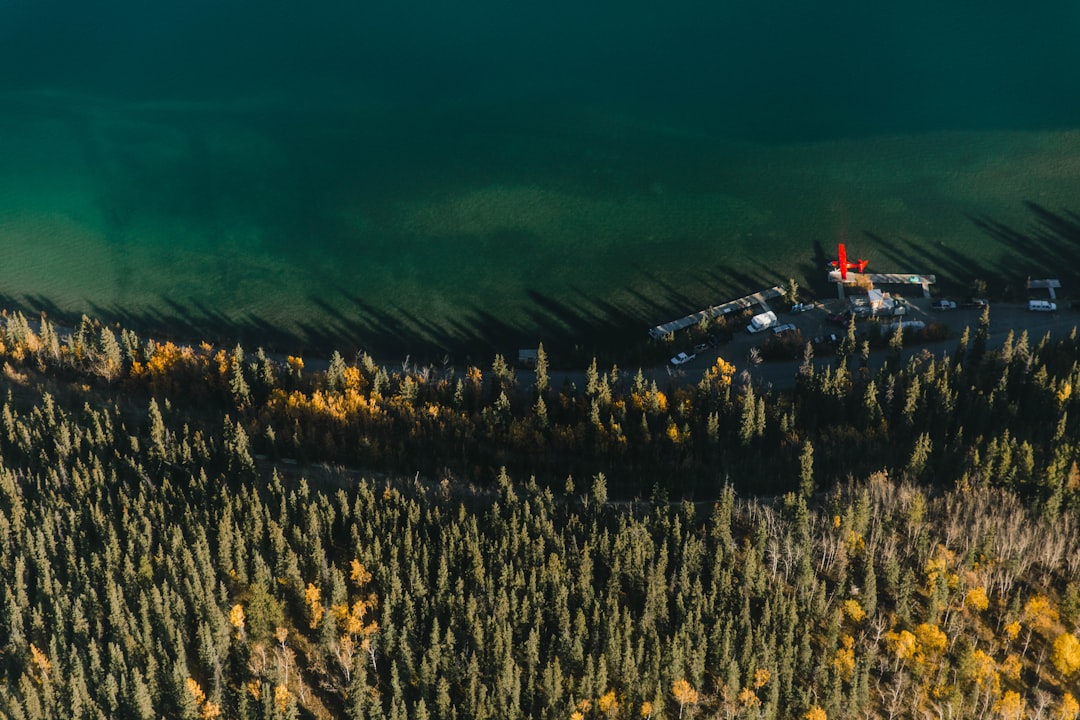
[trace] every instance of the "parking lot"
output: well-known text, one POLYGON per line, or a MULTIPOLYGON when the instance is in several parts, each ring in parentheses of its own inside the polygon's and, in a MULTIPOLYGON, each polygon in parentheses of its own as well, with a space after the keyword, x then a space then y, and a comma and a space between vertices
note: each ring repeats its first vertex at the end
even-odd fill
MULTIPOLYGON (((732 332, 730 341, 701 349, 694 358, 670 371, 694 377, 715 362, 716 357, 722 356, 741 370, 747 369, 752 377, 779 387, 791 386, 801 359, 754 363, 751 354, 776 336, 770 330, 752 334, 744 331, 751 315, 747 315, 740 331, 732 332)), ((989 347, 1000 347, 1011 329, 1017 335, 1026 330, 1033 344, 1049 333, 1053 336, 1066 336, 1080 321, 1080 312, 1068 309, 1066 303, 1060 303, 1057 312, 1031 312, 1026 300, 1016 303, 991 303, 989 347)), ((918 320, 928 324, 939 323, 944 327, 945 339, 927 343, 911 341, 906 344, 904 355, 909 356, 925 348, 936 354, 952 354, 965 327, 975 330, 982 312, 981 308, 964 306, 959 300, 955 309, 935 309, 930 298, 905 299, 908 309, 902 320, 918 320)), ((851 314, 849 304, 846 300, 830 299, 813 305, 804 311, 793 313, 777 301, 769 303, 777 318, 777 325, 794 325, 803 343, 818 338, 825 341, 815 353, 818 364, 824 365, 831 361, 831 349, 827 346, 829 336, 842 337, 846 332, 845 328, 829 320, 830 315, 846 318, 851 314)), ((870 368, 878 367, 885 359, 887 350, 876 349, 871 351, 870 368)), ((859 332, 868 327, 870 321, 860 319, 855 326, 859 332)))

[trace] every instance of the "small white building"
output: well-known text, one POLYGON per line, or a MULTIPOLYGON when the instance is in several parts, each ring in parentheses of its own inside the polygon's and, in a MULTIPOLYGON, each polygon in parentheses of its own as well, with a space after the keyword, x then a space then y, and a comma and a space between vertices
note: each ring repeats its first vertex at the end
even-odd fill
POLYGON ((876 289, 871 289, 868 293, 868 301, 871 309, 871 313, 877 316, 882 316, 891 317, 905 314, 907 309, 905 304, 900 300, 891 296, 889 293, 876 289))

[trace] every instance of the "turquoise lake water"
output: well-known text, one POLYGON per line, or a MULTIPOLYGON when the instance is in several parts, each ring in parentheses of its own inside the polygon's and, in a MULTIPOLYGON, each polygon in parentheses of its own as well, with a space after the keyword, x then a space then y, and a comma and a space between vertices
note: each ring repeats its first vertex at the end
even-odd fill
POLYGON ((554 344, 606 343, 715 302, 791 277, 823 294, 821 267, 841 239, 876 270, 936 272, 951 291, 981 276, 999 293, 1033 275, 1080 281, 1080 81, 1074 43, 1080 21, 1076 3, 1046 2, 1022 9, 1005 3, 834 4, 828 11, 800 2, 552 3, 322 3, 316 11, 284 2, 80 3, 44 0, 0 4, 0 295, 8 304, 65 315, 87 312, 154 331, 311 351, 334 346, 424 357, 511 349, 539 338, 554 344))

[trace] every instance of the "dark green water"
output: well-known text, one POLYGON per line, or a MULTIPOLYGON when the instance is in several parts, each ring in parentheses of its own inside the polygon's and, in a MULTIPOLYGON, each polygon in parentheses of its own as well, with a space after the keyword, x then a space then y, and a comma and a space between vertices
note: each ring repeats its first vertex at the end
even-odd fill
POLYGON ((958 285, 978 274, 1000 289, 1050 268, 1080 282, 1080 201, 1080 67, 1073 47, 1080 21, 1076 3, 1046 2, 1024 9, 1005 3, 833 4, 828 11, 800 2, 634 4, 622 3, 323 3, 315 10, 284 2, 93 3, 8 1, 0 7, 0 288, 9 303, 61 313, 91 312, 158 331, 272 343, 292 349, 363 346, 384 353, 511 349, 528 340, 588 344, 624 338, 652 324, 793 275, 821 292, 821 266, 839 238, 880 270, 935 272, 958 285))

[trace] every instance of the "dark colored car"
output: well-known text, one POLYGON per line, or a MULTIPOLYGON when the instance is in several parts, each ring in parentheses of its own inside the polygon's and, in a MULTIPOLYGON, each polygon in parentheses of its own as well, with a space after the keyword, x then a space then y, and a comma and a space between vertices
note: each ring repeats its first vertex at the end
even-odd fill
POLYGON ((844 314, 834 313, 826 316, 827 322, 846 328, 854 322, 853 316, 849 314, 844 314))

